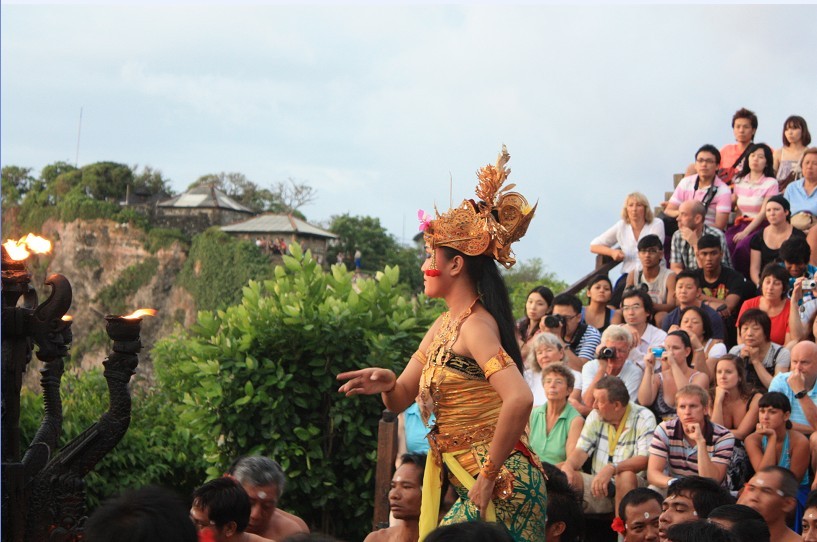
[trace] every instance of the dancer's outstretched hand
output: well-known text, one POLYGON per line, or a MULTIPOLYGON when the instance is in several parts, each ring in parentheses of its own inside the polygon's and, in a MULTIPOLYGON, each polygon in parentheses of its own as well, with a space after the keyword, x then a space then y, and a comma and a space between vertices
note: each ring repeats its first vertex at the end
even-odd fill
POLYGON ((337 391, 345 393, 346 397, 360 394, 371 395, 389 391, 394 388, 397 376, 391 370, 379 368, 366 368, 360 370, 345 372, 337 375, 337 380, 348 380, 337 391))

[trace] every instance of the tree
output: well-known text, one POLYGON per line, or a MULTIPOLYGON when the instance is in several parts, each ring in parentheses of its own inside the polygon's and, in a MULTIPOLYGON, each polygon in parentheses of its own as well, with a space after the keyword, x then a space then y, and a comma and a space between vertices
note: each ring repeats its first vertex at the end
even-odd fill
POLYGON ((540 258, 533 258, 526 261, 519 261, 509 270, 503 271, 503 277, 508 288, 515 315, 523 315, 528 292, 536 286, 543 285, 551 289, 557 295, 567 288, 568 284, 561 280, 553 273, 548 271, 540 258))
POLYGON ((19 204, 21 200, 33 186, 36 180, 31 174, 31 168, 26 168, 10 165, 2 167, 2 205, 4 212, 10 206, 19 204))
POLYGON ((398 247, 397 241, 381 224, 379 218, 366 216, 351 216, 347 214, 332 217, 329 230, 339 236, 338 242, 328 250, 328 261, 334 262, 338 253, 343 251, 347 267, 351 268, 353 256, 356 250, 360 250, 362 254, 362 269, 371 270, 382 268, 396 254, 398 247))
POLYGON ((128 165, 112 162, 98 162, 83 167, 80 183, 88 196, 98 200, 108 200, 117 202, 123 200, 127 192, 127 188, 133 181, 133 172, 128 165))
POLYGON ((272 191, 273 199, 271 210, 288 214, 291 214, 298 211, 300 207, 312 202, 316 199, 317 195, 314 188, 304 183, 297 183, 291 177, 285 182, 279 182, 275 184, 272 191))
POLYGON ((173 195, 173 191, 170 185, 170 180, 165 178, 160 170, 155 170, 149 166, 144 166, 141 173, 137 173, 138 166, 135 165, 131 168, 133 173, 132 192, 140 194, 149 195, 165 194, 169 196, 173 195))

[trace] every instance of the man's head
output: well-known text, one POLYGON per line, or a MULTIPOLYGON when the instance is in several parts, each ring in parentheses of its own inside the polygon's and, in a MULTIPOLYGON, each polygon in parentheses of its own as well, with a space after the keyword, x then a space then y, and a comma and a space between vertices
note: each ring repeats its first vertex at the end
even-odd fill
POLYGON ((806 381, 810 382, 817 378, 817 344, 811 341, 800 341, 791 349, 791 370, 799 373, 803 375, 806 381))
POLYGON ((708 517, 709 523, 714 523, 731 532, 738 542, 770 542, 769 528, 762 516, 755 510, 747 506, 738 504, 721 505, 713 510, 708 517))
POLYGON ((545 530, 545 542, 579 542, 584 540, 584 517, 581 494, 570 486, 564 473, 553 465, 543 462, 543 466, 547 477, 546 482, 547 495, 548 499, 547 506, 547 520, 545 530))
POLYGON ((817 491, 811 491, 806 499, 805 508, 802 519, 802 528, 803 542, 813 542, 817 541, 817 491))
POLYGON ((759 347, 765 345, 770 342, 771 326, 771 321, 767 313, 760 309, 755 308, 748 309, 741 315, 738 324, 741 339, 746 346, 759 347))
POLYGON ((631 326, 638 327, 646 325, 653 312, 653 303, 651 297, 645 292, 640 289, 633 288, 629 288, 622 293, 621 309, 625 322, 631 326))
POLYGON ((676 394, 676 408, 678 417, 683 427, 684 432, 689 436, 692 432, 692 425, 697 424, 702 432, 704 431, 704 424, 708 415, 709 397, 708 392, 699 386, 693 384, 689 384, 679 389, 676 394))
POLYGON ((728 531, 719 525, 703 521, 693 521, 678 524, 671 526, 667 532, 667 540, 670 542, 697 542, 701 541, 712 542, 735 542, 733 535, 728 531))
POLYGON ((706 273, 713 274, 719 274, 721 269, 721 262, 723 254, 719 238, 711 234, 702 235, 698 242, 696 252, 696 258, 699 268, 703 269, 706 273))
POLYGON ((676 301, 683 307, 697 305, 701 291, 700 286, 700 279, 697 273, 692 270, 683 270, 677 274, 675 287, 676 301))
POLYGON ((641 238, 638 242, 637 246, 638 252, 638 256, 643 268, 653 268, 659 265, 663 256, 663 244, 660 238, 654 234, 650 234, 641 238))
POLYGON ((395 472, 392 479, 389 494, 389 500, 391 511, 396 519, 411 521, 419 521, 422 490, 422 485, 426 456, 422 454, 411 453, 402 455, 400 467, 395 472))
POLYGON ((623 326, 617 325, 610 325, 604 332, 601 337, 601 355, 606 354, 605 349, 609 349, 613 350, 613 357, 607 359, 609 374, 618 374, 622 368, 628 357, 633 346, 634 338, 630 330, 623 326))
POLYGON ((696 200, 688 200, 681 203, 679 207, 679 214, 677 218, 677 222, 679 227, 695 230, 703 226, 706 210, 702 203, 696 200))
MULTIPOLYGON (((733 131, 735 138, 738 143, 745 144, 753 140, 755 134, 758 127, 758 119, 755 113, 745 108, 741 108, 733 114, 732 123, 733 131)), ((726 166, 732 166, 730 164, 726 166)))
POLYGON ((285 479, 283 471, 278 463, 264 456, 245 456, 237 460, 232 466, 229 473, 240 482, 249 497, 251 508, 250 519, 246 531, 255 534, 264 533, 276 509, 285 485, 285 479))
POLYGON ((209 529, 215 536, 216 542, 226 542, 236 535, 243 533, 247 526, 250 514, 250 503, 247 494, 237 480, 227 477, 222 477, 206 483, 194 491, 190 513, 190 517, 198 530, 209 529))
POLYGON ((155 487, 147 487, 125 492, 119 497, 107 500, 92 513, 85 524, 85 539, 95 542, 197 542, 197 532, 189 517, 188 509, 184 502, 175 494, 166 489, 155 487))
POLYGON ((559 294, 553 300, 553 306, 550 314, 561 316, 564 320, 564 328, 567 335, 572 335, 577 328, 581 320, 582 302, 578 297, 572 294, 559 294))
POLYGON ((721 156, 719 150, 714 146, 710 144, 706 144, 699 148, 695 155, 695 169, 698 175, 705 179, 710 179, 714 177, 721 160, 721 156))
POLYGON ((782 243, 779 250, 779 256, 788 272, 790 277, 797 278, 804 275, 811 257, 811 249, 805 237, 792 237, 782 243))
POLYGON ((618 423, 623 416, 630 399, 629 393, 626 386, 620 378, 613 376, 604 376, 599 380, 593 393, 594 402, 593 406, 598 412, 601 419, 606 422, 611 423, 618 423))
POLYGON ((668 487, 667 495, 662 504, 662 512, 659 522, 660 538, 663 542, 667 540, 667 529, 673 525, 707 518, 712 510, 722 505, 733 504, 734 500, 726 489, 721 487, 713 479, 697 476, 692 476, 679 479, 668 487))
POLYGON ((625 525, 624 542, 658 542, 659 518, 662 512, 662 498, 660 494, 650 488, 637 488, 628 492, 622 499, 619 505, 619 516, 625 525))
POLYGON ((762 469, 758 472, 746 483, 737 504, 746 505, 760 513, 768 524, 773 525, 781 522, 785 523, 787 514, 796 508, 796 497, 798 490, 798 482, 790 470, 777 466, 770 466, 762 469))

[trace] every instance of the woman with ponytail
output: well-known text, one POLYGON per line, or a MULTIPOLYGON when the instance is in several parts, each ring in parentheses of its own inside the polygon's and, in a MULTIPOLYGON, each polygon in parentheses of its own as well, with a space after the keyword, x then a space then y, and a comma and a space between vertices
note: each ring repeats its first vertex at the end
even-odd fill
POLYGON ((534 399, 523 378, 523 366, 508 294, 496 262, 509 268, 514 262, 509 245, 523 236, 535 211, 519 193, 498 191, 510 171, 504 167, 510 157, 504 148, 495 166, 489 165, 477 172, 480 180, 476 193, 481 201, 468 200, 433 220, 421 212, 421 228, 425 233, 428 257, 423 266, 425 295, 444 299, 448 308, 434 323, 398 379, 390 369, 370 368, 340 374, 337 378, 348 381, 338 390, 349 395, 380 393, 386 407, 399 413, 419 395, 422 417, 428 423, 432 414, 436 417, 428 436, 430 447, 422 489, 423 494, 420 522, 420 541, 437 526, 443 471, 442 464, 459 497, 439 524, 448 524, 480 520, 503 523, 515 541, 545 541, 547 499, 541 463, 528 445, 525 429, 534 399))

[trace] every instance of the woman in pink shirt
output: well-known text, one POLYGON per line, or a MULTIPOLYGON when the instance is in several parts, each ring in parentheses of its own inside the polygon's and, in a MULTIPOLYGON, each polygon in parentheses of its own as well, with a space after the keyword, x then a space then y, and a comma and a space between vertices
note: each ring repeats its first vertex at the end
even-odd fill
POLYGON ((750 269, 750 241, 765 225, 765 203, 769 197, 779 194, 778 182, 774 175, 772 150, 768 145, 760 143, 751 145, 748 150, 748 158, 734 183, 732 190, 732 199, 737 211, 734 224, 726 230, 726 238, 734 268, 748 277, 750 269))

